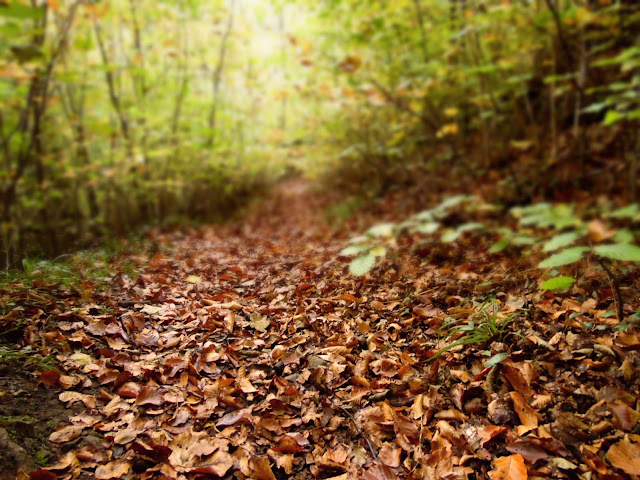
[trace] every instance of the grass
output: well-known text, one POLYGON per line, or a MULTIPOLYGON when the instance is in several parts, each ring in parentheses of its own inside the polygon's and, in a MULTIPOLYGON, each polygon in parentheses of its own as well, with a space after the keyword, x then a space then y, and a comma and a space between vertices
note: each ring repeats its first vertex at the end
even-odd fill
POLYGON ((493 297, 490 300, 482 304, 477 312, 473 314, 467 319, 463 320, 449 319, 436 331, 436 335, 444 331, 443 339, 446 340, 456 337, 454 341, 431 356, 427 361, 432 361, 457 346, 475 344, 486 344, 493 341, 501 341, 510 335, 516 335, 521 336, 520 333, 507 329, 520 312, 516 312, 503 318, 500 314, 498 301, 493 297))
POLYGON ((44 356, 33 352, 33 349, 29 346, 19 349, 6 345, 2 345, 0 348, 0 362, 5 362, 16 361, 21 362, 29 369, 33 369, 42 371, 56 368, 58 362, 52 355, 44 356))

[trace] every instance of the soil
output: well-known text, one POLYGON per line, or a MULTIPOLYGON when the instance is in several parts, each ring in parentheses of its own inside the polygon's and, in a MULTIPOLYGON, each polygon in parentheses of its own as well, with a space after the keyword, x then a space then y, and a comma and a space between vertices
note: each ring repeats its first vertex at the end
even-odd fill
MULTIPOLYGON (((53 462, 63 453, 62 448, 48 440, 49 435, 59 425, 68 423, 68 417, 80 411, 78 407, 67 408, 57 399, 60 390, 37 385, 37 373, 26 361, 6 360, 0 358, 0 463, 3 467, 0 471, 0 479, 4 480, 15 479, 19 469, 28 472, 42 467, 53 462)), ((70 448, 69 444, 64 446, 65 450, 70 448)))

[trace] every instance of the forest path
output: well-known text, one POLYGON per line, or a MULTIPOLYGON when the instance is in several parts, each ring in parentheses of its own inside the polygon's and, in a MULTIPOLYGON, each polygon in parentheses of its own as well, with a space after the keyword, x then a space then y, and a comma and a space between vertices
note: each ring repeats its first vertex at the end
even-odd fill
MULTIPOLYGON (((369 345, 371 327, 362 320, 369 315, 380 322, 375 310, 392 311, 403 299, 385 287, 373 296, 360 290, 362 282, 346 275, 346 263, 336 259, 345 242, 331 238, 323 212, 321 195, 310 193, 310 183, 297 179, 283 183, 240 224, 208 227, 177 239, 161 235, 156 238, 168 251, 148 259, 135 280, 121 274, 114 275, 112 289, 101 293, 99 303, 87 306, 75 319, 59 325, 74 348, 60 363, 69 389, 61 394, 61 401, 84 403, 88 411, 70 418, 72 425, 54 433, 51 440, 61 443, 73 441, 77 446, 50 470, 63 476, 75 473, 102 479, 141 475, 145 478, 223 477, 256 478, 362 478, 364 467, 372 472, 363 478, 397 478, 392 469, 378 460, 378 449, 385 443, 384 455, 394 464, 401 458, 401 447, 389 444, 390 436, 371 422, 383 417, 405 431, 404 448, 417 452, 418 427, 414 420, 387 407, 352 408, 368 396, 381 401, 389 392, 389 378, 377 380, 375 372, 394 377, 400 367, 412 371, 410 358, 398 350, 385 354, 373 352, 388 339, 386 319, 381 326, 380 337, 369 345), (366 424, 376 432, 363 433, 366 424), (104 439, 99 446, 95 441, 96 434, 104 439), (358 311, 361 303, 374 304, 358 311)), ((407 378, 403 382, 402 404, 412 403, 407 378)), ((415 379, 415 386, 421 388, 424 382, 415 379)))
POLYGON ((285 479, 384 480, 458 478, 527 478, 527 471, 564 478, 564 471, 607 472, 629 469, 623 453, 640 446, 624 437, 639 426, 638 333, 621 333, 607 314, 611 301, 540 294, 531 289, 527 259, 516 265, 513 256, 488 254, 489 240, 480 236, 463 236, 454 244, 421 244, 409 235, 370 276, 352 277, 339 253, 346 241, 333 235, 324 214, 325 194, 313 192, 309 183, 296 179, 283 183, 240 223, 207 227, 188 234, 156 234, 161 253, 133 255, 116 263, 109 289, 92 293, 90 304, 68 302, 66 310, 41 313, 42 327, 28 331, 33 344, 58 351, 58 371, 43 372, 39 382, 62 389, 58 399, 80 411, 49 437, 67 453, 48 470, 60 478, 133 479, 285 479), (476 335, 493 322, 497 331, 427 362, 444 344, 443 335, 476 335), (603 328, 587 330, 575 316, 592 314, 603 328), (137 275, 127 274, 126 260, 139 266, 137 275))

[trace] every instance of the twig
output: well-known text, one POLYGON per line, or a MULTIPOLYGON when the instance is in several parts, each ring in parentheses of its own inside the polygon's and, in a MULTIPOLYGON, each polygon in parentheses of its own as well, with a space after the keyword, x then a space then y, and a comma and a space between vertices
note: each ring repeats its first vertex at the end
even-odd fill
POLYGON ((329 397, 325 395, 325 400, 329 402, 335 409, 339 409, 346 414, 354 425, 359 434, 366 442, 368 448, 373 458, 380 460, 370 440, 366 434, 361 430, 355 419, 351 413, 343 407, 335 404, 329 397))
POLYGON ((609 268, 604 261, 600 258, 596 256, 596 260, 603 269, 607 274, 613 286, 614 294, 614 299, 616 306, 618 320, 621 324, 624 319, 624 313, 621 293, 619 280, 609 268))
POLYGON ((333 405, 345 413, 350 419, 356 428, 359 434, 366 442, 368 448, 372 456, 377 460, 379 460, 379 458, 373 447, 372 443, 368 437, 360 428, 355 419, 348 410, 341 406, 337 406, 329 399, 328 399, 333 405))

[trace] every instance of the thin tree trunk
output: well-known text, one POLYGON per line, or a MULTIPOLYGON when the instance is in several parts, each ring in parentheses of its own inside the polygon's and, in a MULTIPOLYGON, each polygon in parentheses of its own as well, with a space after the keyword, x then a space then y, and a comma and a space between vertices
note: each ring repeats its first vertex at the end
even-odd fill
POLYGON ((228 46, 228 41, 233 27, 234 21, 235 0, 230 0, 230 10, 226 28, 221 41, 217 64, 212 77, 212 102, 208 120, 209 136, 206 144, 210 149, 214 145, 216 137, 216 120, 219 97, 220 86, 225 63, 225 59, 228 46))

